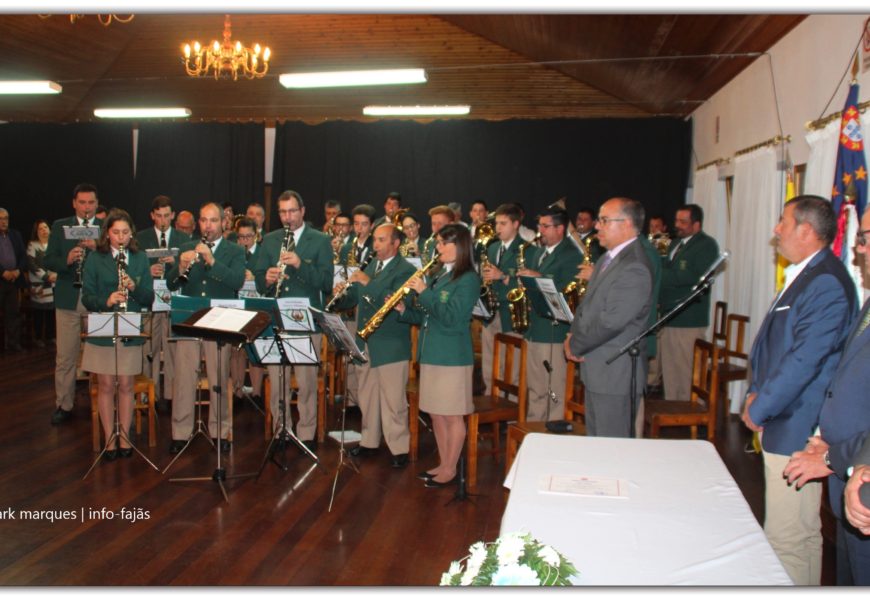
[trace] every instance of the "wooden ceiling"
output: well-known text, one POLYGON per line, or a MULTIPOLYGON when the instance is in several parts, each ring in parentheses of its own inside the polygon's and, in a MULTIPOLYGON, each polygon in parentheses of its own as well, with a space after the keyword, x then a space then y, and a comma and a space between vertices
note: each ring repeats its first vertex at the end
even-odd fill
POLYGON ((63 85, 63 93, 55 96, 0 96, 0 120, 12 122, 61 122, 94 121, 93 108, 137 106, 186 106, 194 112, 191 120, 267 121, 298 120, 314 123, 335 119, 370 120, 360 112, 366 104, 471 104, 473 119, 683 116, 693 111, 756 58, 725 56, 765 51, 806 17, 802 15, 448 15, 232 14, 232 40, 271 46, 273 56, 267 76, 257 80, 221 81, 186 76, 181 61, 181 45, 194 39, 206 44, 222 36, 223 14, 137 14, 131 23, 102 26, 92 14, 71 24, 67 16, 0 15, 0 79, 50 79, 63 85), (287 90, 278 83, 278 74, 293 71, 337 70, 425 67, 429 82, 419 85, 319 90, 287 90))

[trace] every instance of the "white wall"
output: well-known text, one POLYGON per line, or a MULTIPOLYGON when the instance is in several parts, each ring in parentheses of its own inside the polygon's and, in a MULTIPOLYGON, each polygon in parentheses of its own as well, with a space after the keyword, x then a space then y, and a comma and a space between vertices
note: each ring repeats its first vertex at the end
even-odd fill
MULTIPOLYGON (((810 16, 770 49, 770 58, 763 55, 693 113, 694 127, 693 138, 696 166, 720 158, 732 158, 732 163, 725 172, 732 173, 734 152, 764 141, 780 133, 771 75, 771 66, 775 83, 783 134, 793 136, 789 149, 793 164, 805 163, 810 152, 805 140, 805 122, 842 110, 852 70, 838 87, 838 81, 849 67, 852 53, 858 43, 867 14, 837 15, 819 15, 810 16), (720 120, 719 142, 715 141, 715 123, 717 115, 720 120), (834 98, 826 110, 825 105, 833 94, 834 98)), ((859 72, 858 81, 861 86, 859 102, 870 98, 870 72, 863 74, 859 72)))

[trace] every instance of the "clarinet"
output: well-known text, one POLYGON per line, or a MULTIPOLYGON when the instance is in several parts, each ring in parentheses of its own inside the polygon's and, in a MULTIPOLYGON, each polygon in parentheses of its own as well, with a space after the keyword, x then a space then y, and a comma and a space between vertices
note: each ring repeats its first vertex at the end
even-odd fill
MULTIPOLYGON (((345 296, 351 284, 347 283, 327 304, 324 308, 324 312, 332 312, 332 311, 339 300, 345 296)), ((375 254, 373 250, 371 250, 363 261, 359 266, 359 270, 364 270, 371 261, 375 254)))
MULTIPOLYGON (((190 262, 184 272, 179 274, 178 279, 182 284, 187 284, 190 272, 194 264, 198 262, 200 258, 198 252, 195 259, 190 262)), ((206 236, 203 236, 200 241, 201 243, 206 244, 208 240, 207 240, 206 236)))
POLYGON ((83 287, 83 268, 85 252, 84 252, 77 258, 75 267, 73 283, 73 287, 79 289, 83 287))
POLYGON ((126 263, 124 251, 125 247, 122 243, 119 246, 119 253, 117 259, 118 289, 119 292, 124 292, 125 296, 125 299, 117 304, 117 310, 121 312, 126 312, 127 310, 126 289, 124 285, 124 279, 126 276, 126 263))
POLYGON ((286 266, 282 263, 281 254, 289 251, 288 245, 292 234, 291 230, 289 226, 284 226, 284 236, 276 266, 280 271, 275 283, 274 299, 278 299, 281 292, 281 284, 286 275, 286 266))

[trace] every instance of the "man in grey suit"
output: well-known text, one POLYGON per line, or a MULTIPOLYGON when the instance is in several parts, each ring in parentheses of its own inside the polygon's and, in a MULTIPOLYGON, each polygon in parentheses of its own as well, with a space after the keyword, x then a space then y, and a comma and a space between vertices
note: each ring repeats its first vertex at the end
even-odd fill
MULTIPOLYGON (((591 276, 585 297, 576 311, 569 336, 565 341, 565 354, 568 359, 580 363, 580 374, 586 390, 586 424, 588 436, 630 437, 631 358, 625 353, 609 365, 605 361, 646 327, 653 304, 653 268, 638 237, 643 228, 645 216, 643 206, 637 201, 619 197, 609 199, 601 206, 597 222, 599 243, 607 252, 600 257, 591 276)), ((636 376, 636 399, 640 399, 646 376, 645 344, 642 344, 636 376)))

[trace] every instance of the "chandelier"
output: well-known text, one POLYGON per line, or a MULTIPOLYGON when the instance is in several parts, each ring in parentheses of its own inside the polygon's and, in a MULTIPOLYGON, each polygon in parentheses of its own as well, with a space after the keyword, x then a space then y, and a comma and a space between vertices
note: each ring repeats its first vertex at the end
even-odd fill
MULTIPOLYGON (((98 21, 104 26, 109 26, 113 21, 124 24, 131 22, 135 15, 131 14, 130 15, 100 14, 96 14, 98 21)), ((87 16, 83 14, 69 14, 70 24, 74 24, 79 20, 87 16)), ((37 15, 42 19, 47 19, 53 15, 48 14, 46 15, 37 15)))
POLYGON ((231 23, 229 14, 225 16, 222 44, 215 40, 209 47, 202 47, 197 40, 193 43, 193 47, 188 43, 183 46, 183 62, 188 75, 194 77, 201 77, 213 75, 215 79, 228 79, 237 80, 240 74, 248 79, 259 78, 263 77, 267 72, 271 52, 268 46, 261 50, 260 44, 255 44, 253 48, 246 47, 239 41, 231 42, 231 23))

